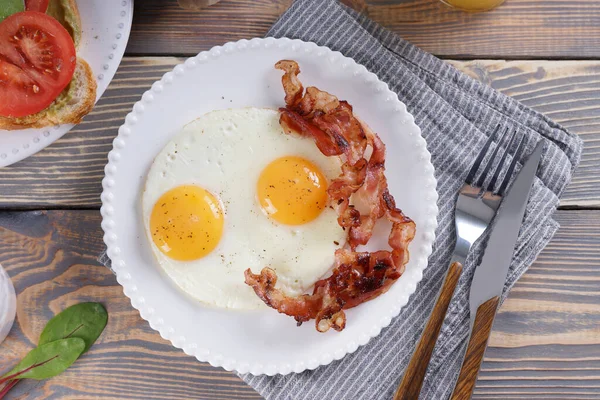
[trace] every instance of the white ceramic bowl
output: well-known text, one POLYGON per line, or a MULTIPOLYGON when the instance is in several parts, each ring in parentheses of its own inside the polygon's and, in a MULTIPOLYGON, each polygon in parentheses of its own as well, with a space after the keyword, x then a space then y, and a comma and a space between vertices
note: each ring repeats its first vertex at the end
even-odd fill
POLYGON ((16 314, 16 294, 10 278, 1 265, 0 266, 0 344, 2 343, 8 334, 14 322, 16 314))

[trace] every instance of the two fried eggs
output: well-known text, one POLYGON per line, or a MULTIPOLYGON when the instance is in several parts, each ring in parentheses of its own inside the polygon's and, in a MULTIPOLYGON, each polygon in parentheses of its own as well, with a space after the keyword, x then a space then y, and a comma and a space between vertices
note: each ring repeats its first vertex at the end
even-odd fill
POLYGON ((142 199, 142 209, 145 228, 155 259, 170 279, 183 291, 199 301, 221 307, 251 310, 265 305, 244 282, 244 272, 248 267, 257 274, 265 265, 275 270, 279 278, 277 286, 289 295, 298 295, 304 292, 329 271, 334 261, 334 251, 345 244, 346 234, 338 224, 336 212, 327 206, 327 188, 329 183, 339 175, 341 162, 337 157, 327 157, 321 154, 312 139, 285 134, 279 123, 279 112, 269 109, 245 108, 210 112, 187 125, 158 154, 148 174, 142 199))

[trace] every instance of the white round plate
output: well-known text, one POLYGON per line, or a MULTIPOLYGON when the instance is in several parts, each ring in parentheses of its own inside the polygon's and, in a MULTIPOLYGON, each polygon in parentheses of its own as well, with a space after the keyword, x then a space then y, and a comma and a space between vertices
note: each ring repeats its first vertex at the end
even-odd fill
MULTIPOLYGON (((133 12, 133 0, 77 0, 82 22, 82 39, 78 48, 77 55, 87 61, 93 71, 97 81, 97 96, 96 101, 101 97, 112 79, 122 59, 129 36, 131 27, 133 12)), ((41 129, 29 129, 10 131, 0 130, 0 167, 8 166, 34 154, 54 142, 72 129, 76 125, 70 124, 65 124, 41 129)))
POLYGON ((16 295, 14 287, 10 278, 1 265, 0 266, 0 344, 2 343, 10 331, 16 315, 16 295))
MULTIPOLYGON (((354 61, 326 48, 296 40, 267 38, 240 41, 213 48, 177 66, 147 91, 126 118, 109 154, 103 184, 101 215, 104 238, 116 277, 134 306, 154 329, 188 354, 225 369, 256 374, 284 374, 317 368, 356 350, 380 332, 407 302, 420 280, 432 249, 437 213, 434 171, 426 145, 413 118, 387 85, 354 61), (387 173, 390 189, 400 207, 417 223, 417 234, 410 246, 410 260, 405 273, 385 295, 347 311, 347 327, 341 332, 317 333, 313 321, 297 327, 293 319, 268 308, 251 312, 211 308, 191 299, 176 289, 154 261, 141 218, 140 197, 147 172, 156 154, 185 124, 212 110, 251 106, 276 108, 284 105, 280 71, 272 66, 280 59, 297 60, 302 71, 300 77, 305 86, 313 85, 347 100, 355 107, 355 112, 388 144, 387 173)), ((386 233, 376 240, 380 244, 387 241, 386 233)))

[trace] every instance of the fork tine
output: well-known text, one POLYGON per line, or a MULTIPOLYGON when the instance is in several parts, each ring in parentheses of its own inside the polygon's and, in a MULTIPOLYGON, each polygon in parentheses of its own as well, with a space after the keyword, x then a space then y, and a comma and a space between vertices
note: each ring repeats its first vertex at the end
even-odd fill
POLYGON ((498 139, 497 145, 493 152, 491 156, 488 160, 485 167, 478 180, 475 186, 482 188, 486 178, 488 175, 491 168, 504 141, 504 137, 507 135, 508 129, 507 127, 498 139))
POLYGON ((496 193, 503 196, 507 188, 514 171, 519 158, 520 158, 521 154, 525 147, 525 136, 522 136, 519 144, 518 148, 513 157, 510 165, 506 173, 502 183, 500 187, 496 193))
POLYGON ((514 143, 517 136, 515 130, 512 134, 508 143, 505 149, 501 159, 497 166, 493 176, 488 185, 487 191, 497 193, 494 190, 497 181, 504 165, 509 152, 514 143))
POLYGON ((475 176, 479 168, 481 163, 487 152, 493 140, 500 128, 500 125, 498 124, 495 130, 488 138, 486 142, 477 157, 470 171, 469 172, 465 181, 470 184, 472 183, 475 176))

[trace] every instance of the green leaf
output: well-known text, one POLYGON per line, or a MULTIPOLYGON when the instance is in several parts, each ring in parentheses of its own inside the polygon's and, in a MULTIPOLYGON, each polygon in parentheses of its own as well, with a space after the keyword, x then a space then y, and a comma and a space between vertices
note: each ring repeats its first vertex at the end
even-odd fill
POLYGON ((49 321, 40 336, 39 345, 49 343, 61 339, 75 337, 84 340, 85 344, 84 354, 93 345, 104 329, 107 323, 108 315, 105 309, 101 304, 88 302, 76 304, 64 310, 49 321))
POLYGON ((27 354, 19 364, 3 376, 3 378, 20 379, 29 378, 27 379, 41 380, 53 377, 61 373, 74 363, 83 352, 85 348, 85 343, 83 339, 77 338, 69 338, 55 341, 37 347, 27 354))
POLYGON ((24 11, 25 7, 24 6, 24 0, 0 0, 0 21, 4 20, 4 19, 13 14, 19 12, 24 11))

